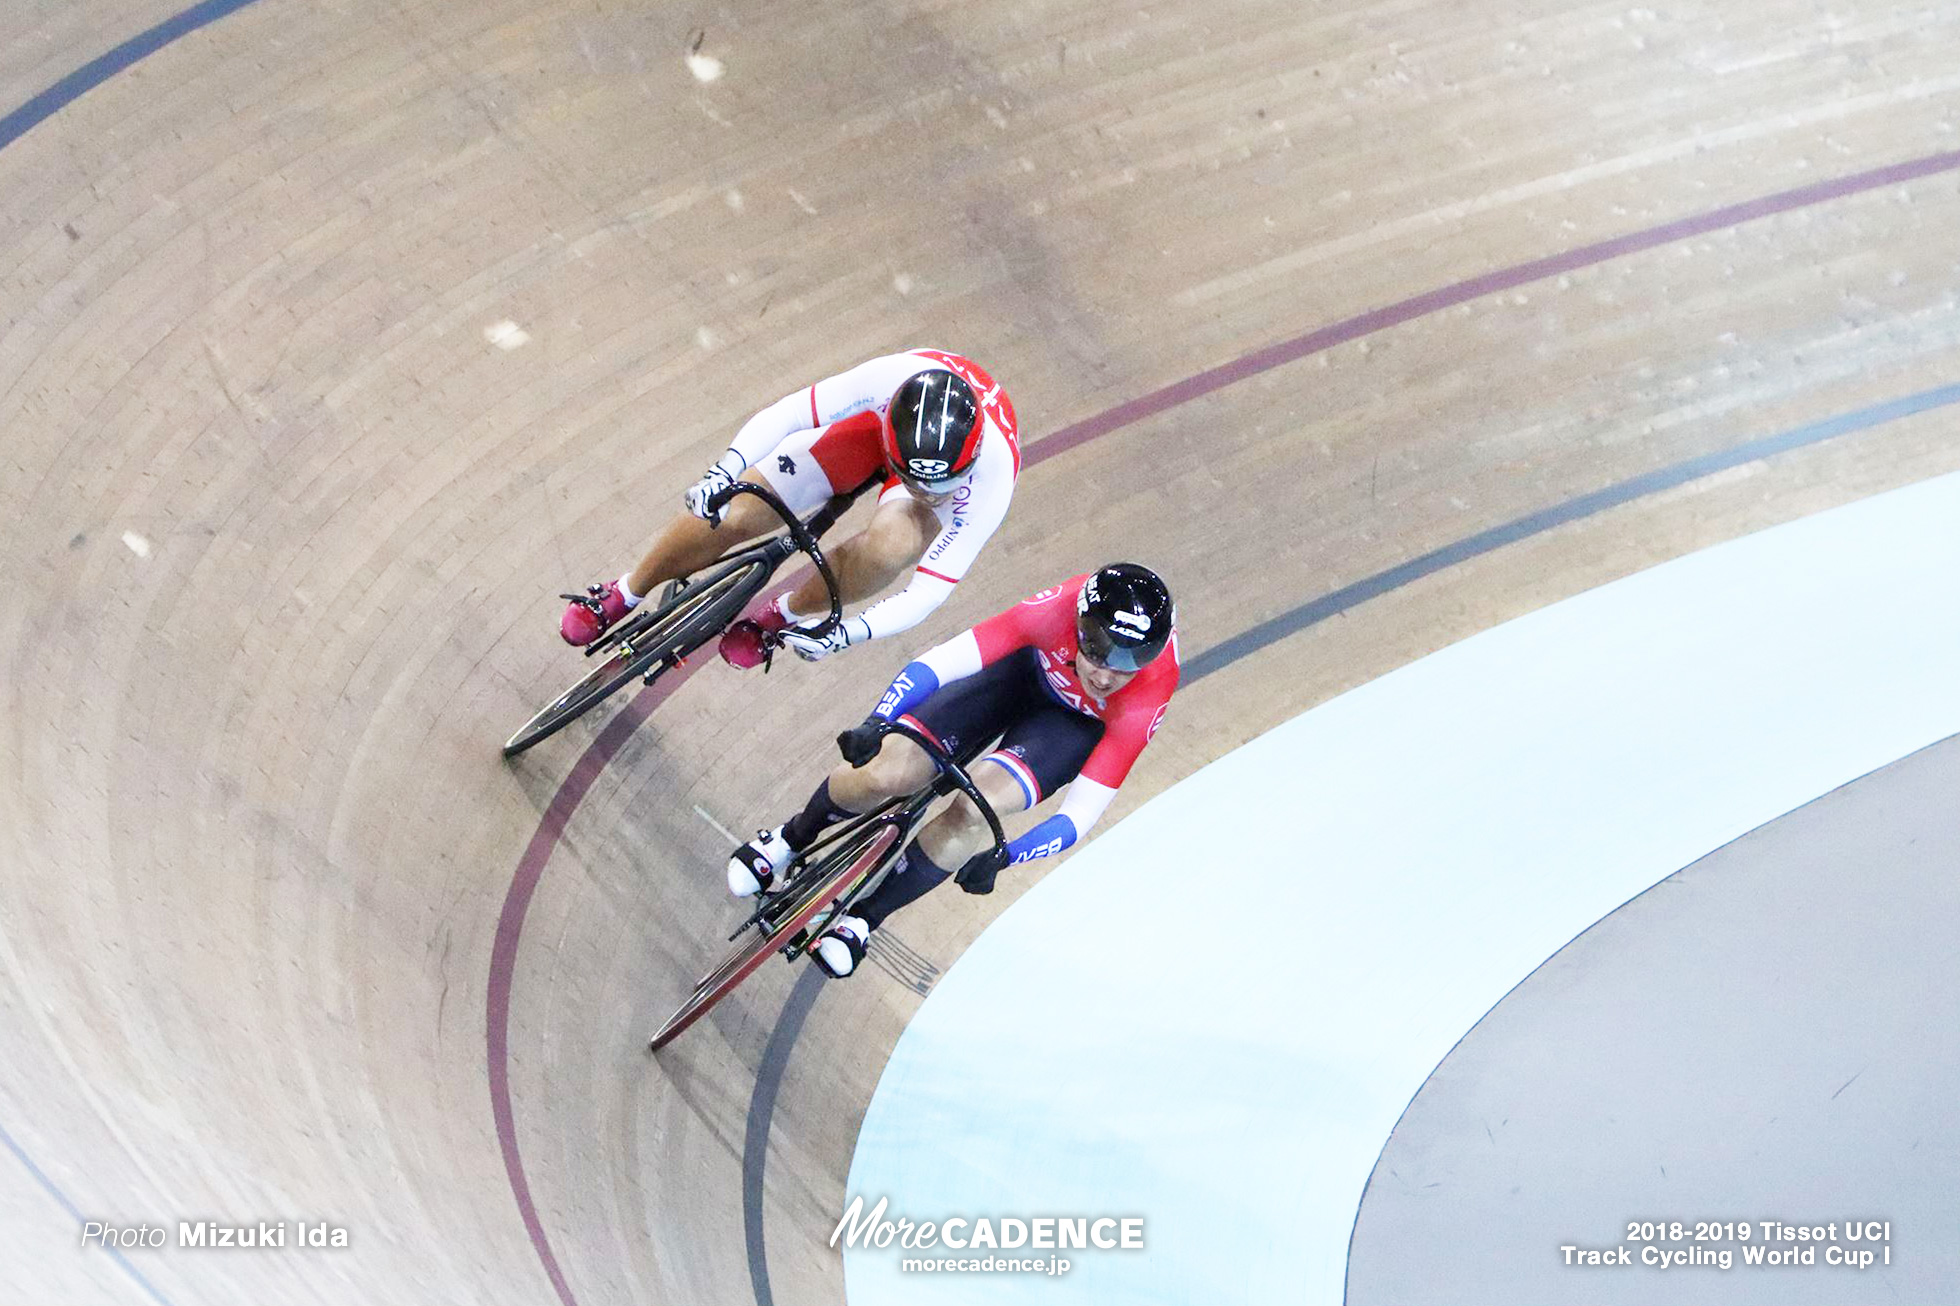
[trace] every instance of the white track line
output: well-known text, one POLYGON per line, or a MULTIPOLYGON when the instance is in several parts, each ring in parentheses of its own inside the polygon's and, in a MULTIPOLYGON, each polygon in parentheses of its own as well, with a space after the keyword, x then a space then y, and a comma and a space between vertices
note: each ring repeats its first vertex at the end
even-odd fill
POLYGON ((699 804, 695 804, 692 809, 702 820, 732 844, 738 844, 743 842, 718 821, 699 804))

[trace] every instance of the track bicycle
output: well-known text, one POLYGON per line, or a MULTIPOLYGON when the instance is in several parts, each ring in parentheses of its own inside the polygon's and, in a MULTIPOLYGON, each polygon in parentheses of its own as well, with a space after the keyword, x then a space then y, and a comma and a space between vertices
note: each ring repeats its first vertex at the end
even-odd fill
MULTIPOLYGON (((830 925, 882 882, 914 827, 937 799, 957 791, 966 794, 986 820, 999 854, 1004 855, 1007 839, 998 817, 969 776, 961 759, 950 755, 923 733, 902 722, 892 722, 888 731, 907 737, 923 747, 936 766, 934 779, 912 795, 895 797, 832 827, 791 860, 779 875, 780 888, 762 894, 758 904, 727 938, 734 945, 721 962, 698 981, 687 999, 650 1040, 649 1052, 658 1052, 737 987, 775 951, 793 963, 807 953, 830 925)), ((976 755, 980 749, 961 750, 976 755)))
MULTIPOLYGON (((657 602, 643 602, 583 650, 593 664, 584 675, 512 735, 501 750, 507 758, 518 754, 568 725, 637 676, 649 684, 718 636, 763 592, 780 566, 798 553, 809 556, 829 591, 830 613, 822 622, 788 629, 820 638, 834 630, 842 618, 842 594, 818 541, 874 481, 834 497, 806 520, 800 520, 767 485, 737 480, 710 499, 710 508, 716 515, 739 494, 756 495, 784 520, 786 531, 724 555, 701 572, 668 583, 657 602)), ((787 630, 764 634, 765 672, 787 630)), ((597 605, 595 597, 566 594, 567 600, 597 605)))

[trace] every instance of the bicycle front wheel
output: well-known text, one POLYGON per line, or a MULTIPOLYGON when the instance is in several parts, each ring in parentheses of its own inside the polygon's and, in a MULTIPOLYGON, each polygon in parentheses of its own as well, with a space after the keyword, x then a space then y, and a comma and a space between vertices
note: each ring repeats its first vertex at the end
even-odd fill
POLYGON ((903 834, 902 824, 887 819, 867 824, 840 841, 817 862, 795 875, 753 928, 738 936, 738 942, 722 962, 697 983, 691 995, 650 1040, 649 1052, 656 1052, 677 1037, 757 969, 771 953, 785 946, 784 941, 803 929, 829 904, 879 867, 903 834))
POLYGON ((675 664, 720 632, 761 588, 772 568, 758 559, 671 596, 657 611, 627 617, 624 629, 594 656, 594 665, 568 689, 530 719, 503 746, 503 756, 514 756, 565 727, 635 677, 649 673, 649 681, 663 669, 654 663, 675 664))

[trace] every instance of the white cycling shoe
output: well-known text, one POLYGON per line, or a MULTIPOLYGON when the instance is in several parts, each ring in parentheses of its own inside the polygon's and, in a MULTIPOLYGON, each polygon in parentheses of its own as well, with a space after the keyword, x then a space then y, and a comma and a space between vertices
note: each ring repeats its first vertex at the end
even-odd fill
POLYGON ((727 881, 730 891, 737 897, 746 898, 771 889, 778 874, 796 855, 783 836, 783 826, 770 830, 759 830, 754 839, 738 846, 727 865, 727 881))
POLYGON ((843 978, 851 974, 866 954, 870 927, 861 917, 846 915, 837 919, 819 938, 810 955, 821 970, 831 978, 843 978))

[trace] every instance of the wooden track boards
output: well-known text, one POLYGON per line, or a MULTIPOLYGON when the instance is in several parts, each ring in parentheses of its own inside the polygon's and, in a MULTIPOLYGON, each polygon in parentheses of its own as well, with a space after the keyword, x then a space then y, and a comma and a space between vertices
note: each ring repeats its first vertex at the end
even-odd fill
MULTIPOLYGON (((1526 4, 784 6, 694 11, 520 3, 302 6, 264 0, 155 52, 0 151, 0 681, 6 688, 0 1120, 49 1185, 0 1159, 9 1287, 34 1300, 137 1301, 143 1289, 113 1260, 78 1251, 57 1190, 91 1219, 333 1218, 354 1234, 346 1253, 131 1254, 156 1293, 173 1302, 548 1300, 552 1290, 514 1202, 486 1088, 486 987, 514 869, 592 731, 579 727, 506 768, 496 746, 572 666, 554 633, 560 589, 616 574, 748 411, 873 352, 926 343, 971 353, 1009 386, 1029 440, 1282 339, 1480 274, 1822 179, 1955 148, 1957 13, 1873 2, 1844 13, 1793 0, 1667 9, 1526 4), (724 77, 700 83, 682 62, 698 23, 724 77)), ((955 601, 904 645, 935 639, 1053 579, 1121 555, 1162 566, 1195 651, 1384 567, 1636 474, 1951 380, 1960 181, 1950 172, 1759 220, 1450 308, 1242 382, 1029 468, 1009 521, 955 601)), ((794 977, 767 973, 655 1064, 641 1050, 728 921, 714 820, 741 832, 801 801, 835 732, 904 656, 897 644, 759 680, 711 664, 661 707, 593 782, 537 883, 511 977, 509 1081, 517 1142, 541 1223, 578 1303, 751 1301, 764 1264, 775 1301, 834 1300, 840 1281, 829 1236, 859 1115, 917 994, 876 971, 818 997, 781 1071, 763 1065, 794 977)), ((1692 548, 1960 465, 1950 417, 1935 411, 1693 483, 1415 583, 1190 687, 1113 815, 1312 702, 1496 621, 1692 548)), ((99 4, 32 6, 0 69, 14 104, 172 11, 99 4)), ((891 933, 932 966, 948 966, 1014 889, 981 904, 948 892, 905 914, 891 933)))

